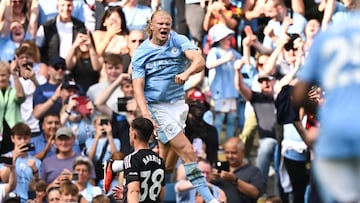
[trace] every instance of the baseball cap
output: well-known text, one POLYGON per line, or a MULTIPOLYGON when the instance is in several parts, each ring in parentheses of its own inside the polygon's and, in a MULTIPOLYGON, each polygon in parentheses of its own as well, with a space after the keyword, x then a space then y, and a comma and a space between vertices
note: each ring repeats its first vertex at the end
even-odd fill
POLYGON ((5 196, 3 203, 6 203, 11 201, 12 202, 16 202, 20 203, 20 198, 16 193, 12 192, 11 192, 5 196))
POLYGON ((62 135, 68 136, 69 137, 73 137, 74 135, 71 129, 66 127, 62 127, 58 129, 57 130, 55 136, 58 137, 62 135))
POLYGON ((190 99, 195 101, 199 101, 203 103, 206 102, 206 95, 202 92, 198 90, 194 90, 196 91, 191 92, 188 97, 190 99))
POLYGON ((234 31, 230 29, 224 24, 217 24, 210 28, 209 33, 210 36, 213 41, 213 43, 215 43, 223 39, 229 35, 232 34, 234 34, 234 31))
POLYGON ((74 88, 78 90, 80 90, 80 88, 78 84, 73 80, 67 80, 65 81, 64 81, 61 87, 61 89, 65 89, 74 88))
POLYGON ((65 59, 59 56, 53 56, 49 58, 48 65, 51 66, 55 67, 57 66, 61 66, 65 67, 66 65, 65 59))
POLYGON ((268 81, 273 80, 276 78, 264 72, 259 72, 258 78, 258 82, 260 82, 260 83, 264 81, 268 81))

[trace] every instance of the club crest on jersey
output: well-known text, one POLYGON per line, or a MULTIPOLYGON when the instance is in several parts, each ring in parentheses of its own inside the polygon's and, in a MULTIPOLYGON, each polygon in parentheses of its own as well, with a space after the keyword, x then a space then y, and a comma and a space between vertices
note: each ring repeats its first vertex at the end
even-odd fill
POLYGON ((179 51, 180 50, 176 47, 174 47, 171 49, 171 53, 174 55, 177 55, 179 51))

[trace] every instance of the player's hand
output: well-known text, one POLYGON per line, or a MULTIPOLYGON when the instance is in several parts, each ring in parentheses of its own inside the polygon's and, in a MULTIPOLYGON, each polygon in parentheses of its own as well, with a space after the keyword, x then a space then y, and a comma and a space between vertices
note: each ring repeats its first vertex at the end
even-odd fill
POLYGON ((124 196, 124 188, 121 186, 115 186, 112 190, 114 198, 116 199, 114 200, 123 200, 124 196))
POLYGON ((181 85, 182 85, 188 80, 189 76, 186 72, 182 72, 184 73, 181 73, 175 76, 175 83, 181 85))

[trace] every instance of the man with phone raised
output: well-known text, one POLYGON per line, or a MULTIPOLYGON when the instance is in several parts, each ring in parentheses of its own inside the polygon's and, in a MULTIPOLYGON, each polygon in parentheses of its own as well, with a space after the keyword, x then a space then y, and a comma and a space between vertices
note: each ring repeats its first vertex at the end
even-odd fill
POLYGON ((229 165, 228 171, 218 169, 224 169, 224 167, 218 167, 212 171, 212 174, 218 178, 213 182, 213 183, 223 189, 225 193, 227 198, 227 202, 256 203, 257 199, 265 192, 265 183, 260 171, 257 167, 251 165, 244 157, 244 145, 241 140, 237 137, 232 137, 227 140, 224 145, 224 149, 227 161, 229 165))
POLYGON ((40 160, 28 154, 28 151, 35 150, 33 143, 30 143, 31 139, 31 130, 29 126, 23 123, 17 123, 11 130, 11 140, 14 145, 14 150, 4 155, 6 157, 18 157, 14 163, 16 172, 17 182, 14 192, 20 196, 23 203, 28 199, 28 192, 29 184, 34 177, 38 177, 40 168, 41 162, 40 160))

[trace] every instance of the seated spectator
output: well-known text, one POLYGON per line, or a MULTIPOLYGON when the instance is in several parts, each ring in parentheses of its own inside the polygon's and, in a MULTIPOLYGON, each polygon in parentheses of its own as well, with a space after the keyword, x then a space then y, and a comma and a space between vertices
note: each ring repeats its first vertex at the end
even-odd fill
POLYGON ((102 27, 98 30, 94 31, 93 34, 96 50, 99 56, 103 56, 106 53, 120 54, 124 54, 128 53, 127 40, 129 32, 128 27, 127 29, 126 23, 125 16, 120 6, 116 6, 114 7, 109 7, 105 12, 102 19, 102 27))
POLYGON ((19 80, 19 71, 16 67, 15 61, 11 63, 11 67, 7 62, 0 61, 0 77, 1 75, 0 84, 0 91, 1 89, 0 98, 0 120, 3 122, 0 122, 0 140, 1 144, 0 149, 0 154, 3 154, 12 150, 14 146, 10 138, 10 129, 17 123, 22 121, 21 113, 20 108, 21 103, 25 100, 25 96, 23 88, 19 80), (10 76, 11 74, 14 82, 14 89, 10 85, 10 76))
POLYGON ((121 152, 127 155, 132 151, 130 146, 129 133, 129 125, 136 116, 137 112, 137 105, 135 99, 133 99, 133 91, 131 82, 130 77, 130 75, 126 74, 122 74, 102 92, 103 93, 98 96, 95 102, 96 108, 97 106, 98 111, 110 118, 111 118, 111 123, 114 129, 112 130, 114 137, 119 139, 121 143, 121 152), (119 86, 122 82, 124 84, 120 87, 123 93, 124 91, 125 97, 118 97, 118 111, 123 113, 117 113, 112 110, 106 103, 110 96, 116 89, 120 89, 119 86), (125 88, 126 81, 130 82, 130 84, 126 85, 126 86, 130 86, 127 91, 125 88))
MULTIPOLYGON (((35 144, 35 151, 30 152, 30 154, 37 158, 41 160, 43 160, 48 157, 55 155, 56 153, 55 139, 56 131, 61 127, 59 114, 57 113, 52 112, 48 112, 44 117, 42 124, 42 133, 38 136, 32 138, 31 142, 35 144)), ((74 141, 73 148, 73 149, 76 153, 80 153, 80 149, 78 144, 74 141)))
MULTIPOLYGON (((93 103, 95 103, 95 99, 98 98, 101 93, 104 92, 105 88, 109 86, 112 83, 122 74, 124 69, 122 64, 123 58, 122 60, 122 56, 115 54, 106 54, 104 57, 104 68, 103 68, 106 75, 106 80, 104 81, 98 81, 100 82, 95 84, 91 86, 90 86, 87 92, 87 95, 93 103)), ((124 97, 124 93, 119 89, 121 88, 118 88, 114 90, 114 91, 106 102, 107 105, 111 107, 111 108, 114 112, 118 112, 117 98, 120 97, 124 97)))
MULTIPOLYGON (((180 164, 177 169, 177 172, 176 176, 177 181, 175 185, 176 197, 177 202, 189 202, 189 203, 193 202, 197 199, 196 194, 196 190, 189 180, 186 179, 186 176, 183 164, 180 164)), ((208 185, 214 196, 219 202, 227 202, 225 192, 217 186, 210 183, 211 179, 211 172, 212 168, 210 162, 204 159, 200 159, 198 162, 198 166, 201 171, 204 175, 208 182, 208 185)))
POLYGON ((21 43, 19 47, 15 51, 15 62, 19 68, 21 77, 19 78, 20 82, 24 88, 25 97, 25 101, 21 105, 21 113, 23 120, 31 129, 33 136, 40 134, 39 120, 34 117, 33 110, 33 97, 36 87, 47 82, 47 65, 40 63, 40 54, 39 50, 36 45, 33 41, 28 40, 21 43))
POLYGON ((41 55, 41 59, 43 63, 48 63, 50 58, 54 56, 59 56, 65 58, 71 47, 77 33, 81 30, 86 29, 84 23, 77 19, 72 17, 73 5, 73 0, 57 0, 57 5, 58 15, 52 19, 40 26, 37 32, 36 43, 40 47, 41 55))
POLYGON ((64 127, 60 127, 62 128, 57 129, 55 136, 55 145, 57 150, 57 154, 51 156, 44 159, 41 165, 41 178, 48 184, 55 185, 59 185, 62 177, 62 173, 65 169, 71 173, 72 169, 72 165, 75 158, 80 155, 72 149, 75 141, 75 137, 71 129, 64 127))
POLYGON ((265 183, 260 171, 258 168, 251 165, 244 158, 244 145, 238 137, 234 137, 227 140, 224 145, 224 150, 226 155, 226 159, 229 163, 229 171, 227 171, 214 169, 212 173, 216 178, 213 183, 223 189, 226 195, 228 203, 229 202, 256 203, 257 199, 265 192, 265 183))
POLYGON ((35 38, 38 25, 39 6, 37 0, 28 1, 24 0, 5 0, 0 2, 0 30, 2 30, 2 36, 6 36, 12 23, 17 22, 22 26, 25 31, 31 38, 35 38))
POLYGON ((96 177, 96 184, 104 177, 103 172, 102 164, 107 160, 111 158, 112 154, 120 150, 120 143, 119 139, 115 138, 112 133, 112 126, 108 117, 100 115, 101 116, 97 116, 93 123, 95 131, 94 138, 90 138, 86 140, 86 145, 85 154, 94 162, 96 177))
POLYGON ((86 92, 90 86, 98 82, 102 65, 96 52, 95 47, 90 37, 91 33, 89 32, 86 33, 84 29, 84 32, 80 32, 76 35, 76 39, 73 43, 71 48, 67 54, 66 59, 66 65, 67 69, 71 71, 70 78, 74 78, 75 82, 79 84, 83 89, 86 92))
POLYGON ((39 169, 40 169, 41 161, 38 159, 28 154, 28 151, 32 151, 29 146, 31 139, 31 129, 26 124, 22 123, 17 123, 11 130, 11 140, 15 146, 14 150, 4 155, 8 157, 13 157, 13 156, 17 157, 15 164, 16 175, 17 179, 17 183, 16 187, 14 191, 18 194, 22 202, 28 201, 28 190, 29 184, 34 177, 38 177, 40 172, 39 169))
POLYGON ((74 160, 73 167, 74 174, 78 174, 78 177, 76 181, 73 177, 73 180, 75 184, 79 190, 81 195, 86 201, 90 202, 94 199, 93 198, 99 195, 102 195, 103 193, 101 188, 97 186, 93 186, 90 182, 90 177, 91 173, 94 169, 94 166, 92 162, 88 157, 84 156, 79 156, 74 160))

